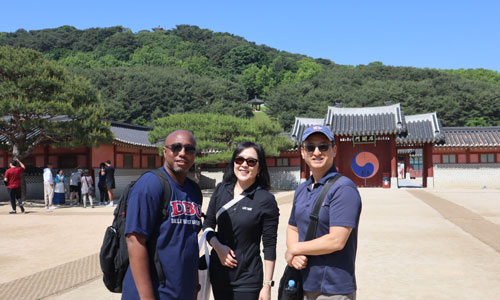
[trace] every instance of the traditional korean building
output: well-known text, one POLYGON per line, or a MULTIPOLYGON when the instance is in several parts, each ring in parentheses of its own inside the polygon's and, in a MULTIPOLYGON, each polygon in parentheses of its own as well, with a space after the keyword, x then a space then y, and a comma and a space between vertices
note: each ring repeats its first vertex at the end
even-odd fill
MULTIPOLYGON (((300 138, 304 130, 311 125, 320 124, 329 126, 335 135, 338 152, 335 163, 341 173, 349 177, 360 187, 396 187, 414 186, 444 188, 500 188, 500 127, 442 127, 436 113, 413 115, 405 115, 400 104, 388 104, 384 106, 361 108, 346 108, 339 105, 329 107, 324 118, 308 118, 296 117, 290 137, 297 143, 297 149, 281 153, 279 157, 270 157, 266 159, 270 172, 273 189, 292 189, 311 175, 310 171, 300 155, 300 138)), ((36 148, 31 155, 23 160, 26 167, 27 199, 41 198, 43 194, 42 169, 50 161, 55 169, 62 169, 67 177, 78 167, 88 169, 97 176, 100 163, 109 159, 116 168, 117 197, 125 186, 146 171, 163 165, 162 159, 158 154, 158 145, 149 142, 148 133, 152 128, 118 122, 111 122, 111 130, 114 134, 113 142, 96 147, 56 148, 47 145, 36 148)), ((221 181, 226 163, 211 165, 202 165, 200 183, 203 188, 212 188, 221 181)), ((12 158, 10 153, 0 149, 0 173, 4 172, 12 158)), ((8 196, 4 185, 0 185, 0 200, 7 200, 8 196)))
MULTIPOLYGON (((118 122, 110 122, 114 138, 110 144, 103 144, 97 147, 89 147, 85 146, 74 148, 54 148, 48 145, 38 147, 27 157, 23 161, 26 167, 27 198, 43 198, 43 188, 42 169, 50 162, 55 170, 62 169, 67 177, 79 167, 90 171, 93 176, 98 174, 100 163, 110 160, 112 165, 116 168, 115 177, 117 188, 117 195, 121 194, 121 189, 144 172, 150 169, 160 167, 163 163, 158 151, 158 145, 149 142, 148 133, 152 128, 118 122)), ((12 159, 11 153, 0 149, 0 169, 5 170, 12 159)), ((7 200, 7 194, 2 192, 5 188, 0 186, 0 200, 7 200)))
MULTIPOLYGON (((334 162, 341 173, 352 179, 360 187, 394 187, 403 186, 409 182, 405 179, 422 179, 414 186, 431 187, 500 187, 500 127, 469 127, 453 128, 442 127, 436 113, 413 115, 404 115, 399 104, 389 104, 384 106, 361 108, 345 108, 341 105, 329 106, 325 118, 317 119, 296 117, 291 135, 300 149, 300 139, 304 130, 311 125, 318 124, 329 126, 334 134, 338 152, 334 162), (469 176, 476 176, 472 180, 469 176)), ((301 180, 308 178, 311 174, 306 164, 301 160, 301 180)))

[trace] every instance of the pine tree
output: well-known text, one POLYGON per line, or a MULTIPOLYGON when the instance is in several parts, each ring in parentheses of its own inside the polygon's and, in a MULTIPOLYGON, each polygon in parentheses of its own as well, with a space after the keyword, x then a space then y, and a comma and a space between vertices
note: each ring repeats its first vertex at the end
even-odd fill
POLYGON ((0 48, 0 135, 3 147, 11 151, 14 157, 23 158, 29 155, 37 146, 49 144, 55 147, 60 146, 72 147, 80 145, 92 146, 104 142, 109 142, 112 138, 109 124, 103 121, 104 108, 99 99, 97 92, 86 79, 69 74, 63 67, 57 66, 43 58, 42 54, 35 50, 5 46, 0 48))

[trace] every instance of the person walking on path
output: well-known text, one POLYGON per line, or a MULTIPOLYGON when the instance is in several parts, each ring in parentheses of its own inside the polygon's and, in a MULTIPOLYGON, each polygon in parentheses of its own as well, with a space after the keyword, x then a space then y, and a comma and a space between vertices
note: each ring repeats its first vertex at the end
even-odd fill
POLYGON ((104 162, 103 161, 100 165, 98 184, 98 185, 100 196, 100 201, 99 205, 107 205, 109 200, 109 199, 106 186, 106 175, 105 170, 104 170, 106 166, 104 162))
POLYGON ((277 233, 279 217, 279 209, 274 196, 269 192, 270 186, 270 178, 267 167, 265 153, 261 146, 252 142, 243 142, 238 145, 234 151, 223 180, 216 188, 212 195, 203 227, 206 232, 207 241, 213 246, 210 265, 210 279, 215 300, 270 300, 276 254, 277 233), (264 275, 260 251, 261 240, 263 245, 264 261, 264 275), (234 199, 240 200, 231 207, 222 208, 234 199))
POLYGON ((108 206, 113 206, 114 204, 114 198, 113 191, 115 188, 115 179, 114 172, 115 174, 115 169, 111 164, 111 162, 112 161, 108 160, 104 163, 106 164, 105 170, 104 168, 106 179, 106 187, 109 199, 109 203, 108 206))
POLYGON ((165 173, 171 188, 171 198, 165 218, 160 221, 156 219, 163 208, 160 204, 163 196, 163 180, 153 173, 149 172, 140 177, 129 193, 125 231, 130 263, 123 282, 122 300, 138 299, 183 300, 196 299, 196 290, 199 254, 198 243, 198 234, 201 228, 201 209, 202 201, 198 185, 187 177, 188 172, 195 160, 196 142, 192 134, 185 130, 177 130, 167 136, 163 150, 165 161, 164 165, 160 170, 165 173), (155 250, 165 277, 164 283, 159 282, 152 254, 155 250), (148 249, 150 244, 156 245, 156 249, 148 249))
POLYGON ((4 177, 4 181, 6 182, 11 202, 12 211, 8 212, 11 214, 17 214, 16 204, 16 200, 19 206, 22 213, 26 212, 25 211, 24 206, 22 202, 21 195, 21 178, 23 171, 24 173, 25 168, 24 164, 17 158, 10 162, 10 168, 5 172, 4 177))
POLYGON ((46 169, 45 167, 43 171, 44 193, 44 200, 45 208, 48 209, 55 209, 55 208, 52 203, 54 192, 54 181, 52 171, 52 164, 48 163, 46 169))
POLYGON ((56 177, 54 181, 55 181, 55 187, 54 191, 53 204, 59 204, 57 205, 65 204, 65 185, 66 179, 63 173, 63 169, 58 169, 56 177))
POLYGON ((326 182, 338 174, 334 162, 337 151, 333 134, 327 126, 315 125, 305 129, 302 138, 301 155, 312 172, 312 176, 298 187, 295 193, 292 209, 287 230, 287 250, 285 256, 288 265, 301 271, 303 278, 304 299, 327 299, 344 300, 356 298, 355 258, 356 258, 358 226, 361 210, 361 199, 356 186, 351 180, 344 176, 340 177, 330 188, 320 209, 316 236, 311 240, 304 242, 312 210, 316 201, 321 193, 326 182))
POLYGON ((86 208, 87 197, 89 200, 89 202, 92 208, 94 208, 93 200, 94 196, 91 192, 91 188, 93 187, 93 180, 91 175, 90 177, 88 170, 84 170, 86 171, 83 171, 83 175, 81 178, 81 186, 82 200, 84 208, 86 208))
POLYGON ((82 177, 80 168, 79 167, 76 171, 71 174, 70 179, 70 184, 69 188, 70 192, 70 196, 69 201, 71 205, 75 205, 79 203, 80 202, 80 198, 79 194, 80 194, 81 183, 81 179, 82 177), (76 201, 74 203, 73 201, 73 197, 76 197, 76 201))

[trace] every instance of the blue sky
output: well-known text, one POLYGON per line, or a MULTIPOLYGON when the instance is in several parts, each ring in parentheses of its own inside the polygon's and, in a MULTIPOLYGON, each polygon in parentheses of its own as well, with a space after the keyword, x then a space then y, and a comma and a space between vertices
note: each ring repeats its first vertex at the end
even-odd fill
POLYGON ((293 53, 305 54, 314 58, 327 58, 339 64, 357 65, 380 61, 387 65, 454 69, 463 68, 483 68, 500 71, 500 1, 429 0, 409 1, 360 0, 300 1, 259 1, 179 0, 175 1, 155 0, 132 1, 128 0, 46 1, 0 0, 0 31, 12 32, 20 28, 31 30, 70 25, 80 29, 121 25, 136 32, 145 29, 149 30, 159 25, 168 30, 178 24, 190 24, 215 31, 226 32, 241 36, 250 41, 293 53))

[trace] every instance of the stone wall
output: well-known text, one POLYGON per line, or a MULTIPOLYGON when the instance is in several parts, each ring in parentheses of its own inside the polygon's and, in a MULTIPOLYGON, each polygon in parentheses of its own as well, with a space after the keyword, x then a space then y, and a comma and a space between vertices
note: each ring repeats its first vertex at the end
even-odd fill
POLYGON ((485 187, 489 189, 500 189, 500 163, 492 164, 482 164, 434 164, 434 188, 481 188, 485 187))
MULTIPOLYGON (((297 166, 293 167, 268 167, 271 179, 271 185, 273 190, 291 190, 296 188, 300 180, 300 168, 297 166)), ((209 169, 204 169, 201 173, 202 175, 200 184, 203 189, 213 189, 218 183, 222 182, 223 176, 224 168, 211 168, 209 169)))

